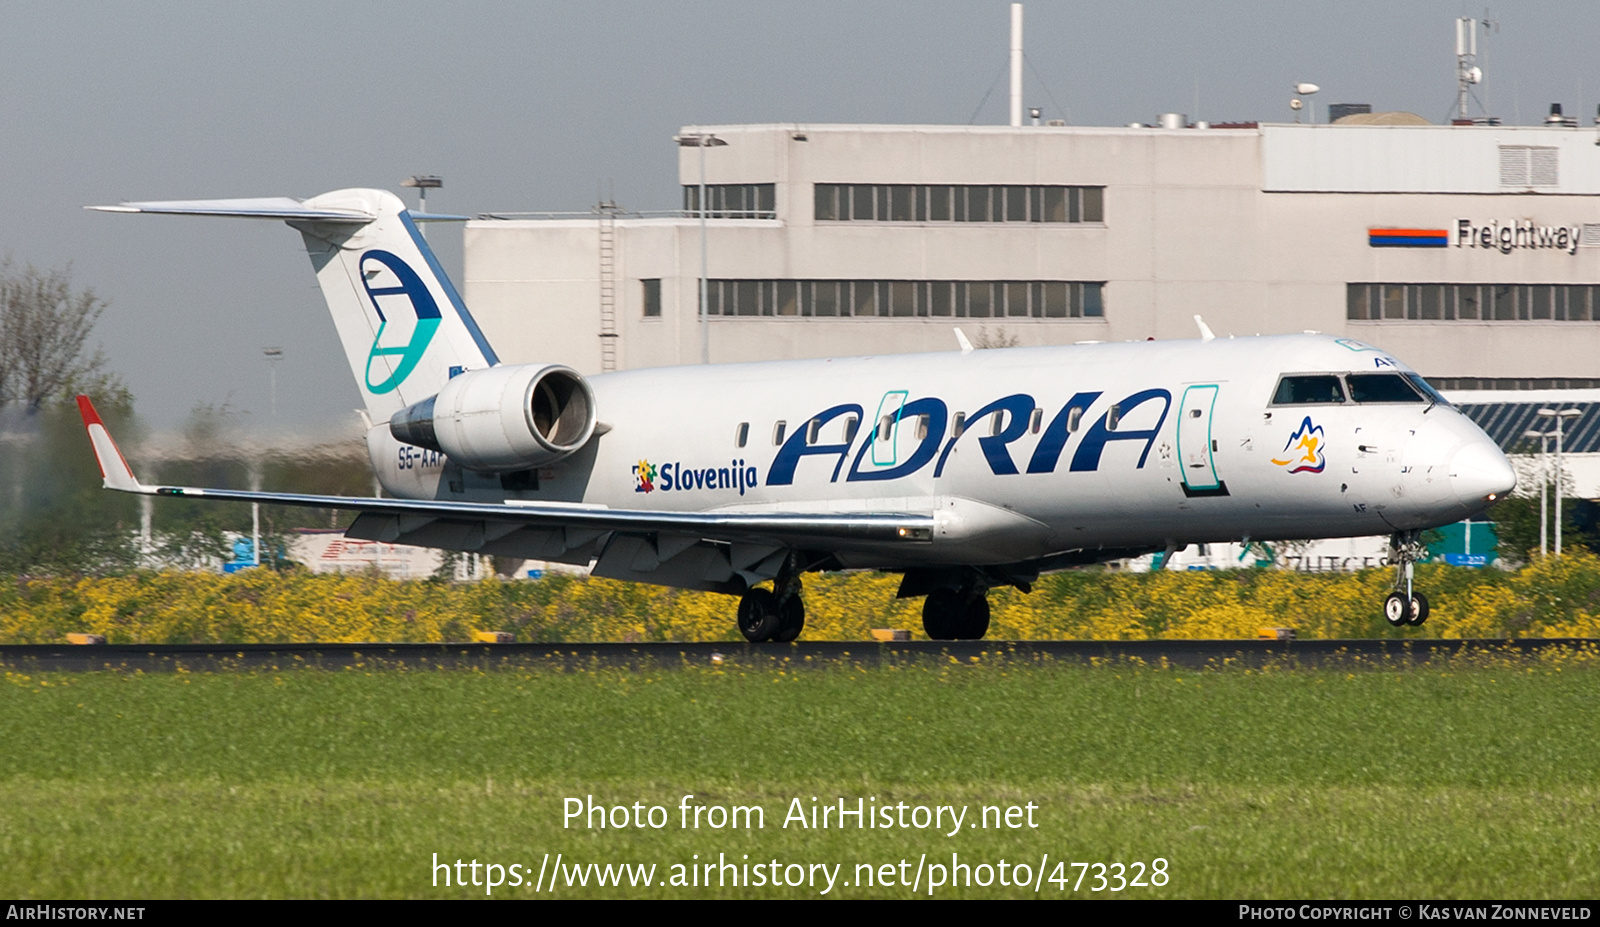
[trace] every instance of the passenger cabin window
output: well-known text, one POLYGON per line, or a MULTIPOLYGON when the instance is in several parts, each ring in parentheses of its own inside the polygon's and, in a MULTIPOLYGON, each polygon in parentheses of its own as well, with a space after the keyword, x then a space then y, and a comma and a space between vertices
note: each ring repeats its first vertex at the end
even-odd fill
POLYGON ((1031 434, 1039 434, 1042 424, 1043 410, 1039 408, 1035 408, 1031 414, 1029 430, 1031 434))
POLYGON ((1359 403, 1419 403, 1425 401, 1405 377, 1397 373, 1373 373, 1371 374, 1351 374, 1347 377, 1352 400, 1359 403))
POLYGON ((859 423, 859 419, 855 416, 850 416, 846 419, 844 440, 846 444, 853 443, 858 431, 859 423))
POLYGON ((821 424, 821 419, 811 419, 807 426, 806 445, 815 445, 819 439, 821 424))
POLYGON ((1075 433, 1080 429, 1082 415, 1084 410, 1079 407, 1073 407, 1069 410, 1068 417, 1068 429, 1069 433, 1075 433))
POLYGON ((892 414, 885 414, 880 420, 877 432, 877 439, 880 441, 888 441, 892 435, 895 422, 896 416, 892 414))
POLYGON ((925 440, 928 434, 930 425, 930 415, 926 414, 917 415, 915 436, 917 440, 925 440))
POLYGON ((954 437, 959 437, 964 434, 965 428, 965 412, 959 412, 954 415, 952 426, 952 432, 954 437))
POLYGON ((1286 376, 1281 379, 1273 397, 1273 405, 1295 405, 1341 403, 1345 401, 1344 392, 1338 376, 1332 375, 1305 375, 1301 376, 1286 376))
POLYGON ((1109 409, 1106 416, 1106 427, 1108 431, 1115 431, 1120 420, 1120 404, 1113 404, 1109 409))
POLYGON ((779 420, 775 424, 773 434, 773 446, 780 446, 783 444, 786 432, 786 421, 779 420))
POLYGON ((749 432, 749 425, 747 421, 739 424, 736 430, 736 446, 743 449, 747 444, 749 432))

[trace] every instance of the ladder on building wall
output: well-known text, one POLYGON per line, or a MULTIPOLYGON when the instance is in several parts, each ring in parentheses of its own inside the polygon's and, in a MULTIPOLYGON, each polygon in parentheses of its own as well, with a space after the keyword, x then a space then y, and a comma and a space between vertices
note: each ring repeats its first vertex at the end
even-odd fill
POLYGON ((618 341, 619 337, 616 319, 616 282, 615 224, 616 214, 621 211, 615 202, 606 199, 597 205, 599 228, 599 277, 601 368, 603 373, 617 370, 618 341))

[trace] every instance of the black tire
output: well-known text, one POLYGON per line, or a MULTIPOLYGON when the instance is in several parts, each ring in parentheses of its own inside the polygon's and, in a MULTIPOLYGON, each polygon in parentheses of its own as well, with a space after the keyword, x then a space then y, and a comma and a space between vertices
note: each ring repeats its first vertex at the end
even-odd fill
POLYGON ((762 589, 752 589, 742 597, 739 604, 737 621, 740 632, 749 642, 758 643, 771 640, 780 628, 780 614, 776 597, 772 592, 762 589))
POLYGON ((953 640, 959 636, 963 603, 959 593, 952 589, 938 589, 929 594, 925 600, 923 610, 923 619, 924 631, 931 640, 953 640))
POLYGON ((791 642, 798 638, 804 628, 805 612, 802 596, 795 594, 785 599, 779 608, 779 628, 772 639, 777 642, 791 642))
POLYGON ((1413 626, 1420 626, 1426 621, 1429 615, 1429 601, 1423 593, 1414 591, 1411 600, 1411 614, 1408 623, 1413 626))
POLYGON ((961 627, 957 638, 967 640, 980 640, 985 636, 989 627, 991 614, 989 604, 985 595, 978 594, 965 604, 961 614, 961 627))
POLYGON ((1392 592, 1386 599, 1384 605, 1384 617, 1394 627, 1402 627, 1407 625, 1411 618, 1411 604, 1404 594, 1397 592, 1392 592))

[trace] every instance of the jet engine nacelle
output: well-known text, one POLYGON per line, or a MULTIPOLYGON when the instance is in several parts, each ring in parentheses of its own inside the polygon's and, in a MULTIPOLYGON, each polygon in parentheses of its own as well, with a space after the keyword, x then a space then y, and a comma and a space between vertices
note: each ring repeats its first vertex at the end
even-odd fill
POLYGON ((595 400, 591 388, 577 371, 562 365, 529 364, 473 370, 454 376, 438 394, 399 411, 390 420, 390 433, 399 441, 440 452, 465 469, 488 472, 516 471, 550 464, 575 452, 588 441, 596 426, 595 400))

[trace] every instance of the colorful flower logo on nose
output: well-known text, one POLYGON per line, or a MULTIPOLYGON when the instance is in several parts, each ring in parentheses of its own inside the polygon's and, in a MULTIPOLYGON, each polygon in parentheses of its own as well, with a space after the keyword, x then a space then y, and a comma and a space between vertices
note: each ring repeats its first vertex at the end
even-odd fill
POLYGON ((1297 430, 1287 441, 1280 459, 1276 456, 1271 460, 1276 465, 1288 467, 1290 473, 1308 472, 1319 473, 1324 470, 1326 463, 1324 451, 1324 429, 1314 424, 1308 415, 1297 430))
POLYGON ((657 468, 647 460, 642 459, 632 468, 636 481, 636 492, 649 493, 655 489, 654 481, 657 475, 657 468))

